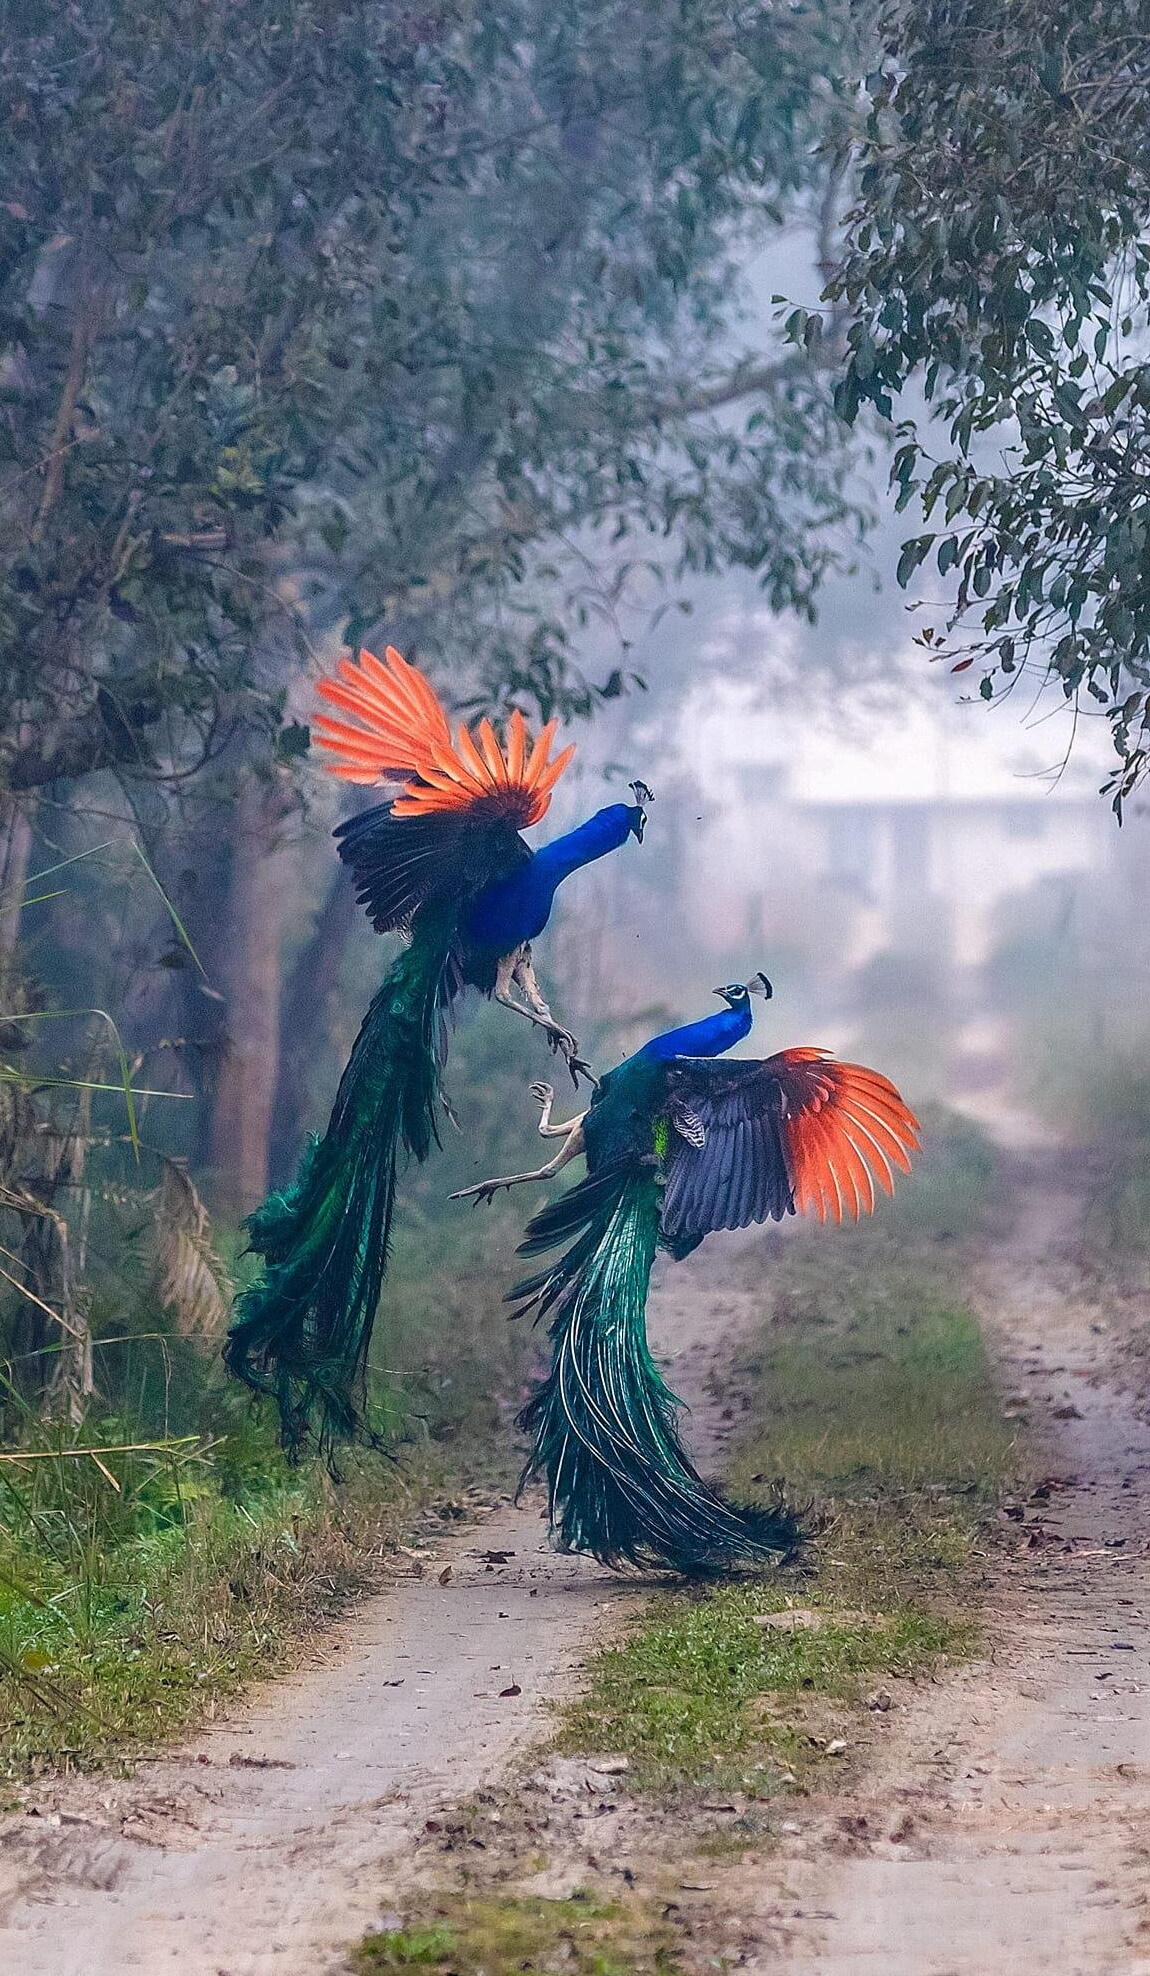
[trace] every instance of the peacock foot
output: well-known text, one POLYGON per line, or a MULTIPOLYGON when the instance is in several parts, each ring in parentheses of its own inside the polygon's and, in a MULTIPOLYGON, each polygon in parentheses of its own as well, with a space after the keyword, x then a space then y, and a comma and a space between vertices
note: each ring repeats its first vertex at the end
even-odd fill
POLYGON ((579 1054, 579 1047, 576 1039, 570 1032, 556 1026, 547 1030, 548 1040, 552 1051, 563 1056, 574 1086, 578 1091, 580 1075, 585 1078, 593 1086, 596 1080, 590 1066, 579 1054))
POLYGON ((477 1183, 451 1193, 448 1198, 452 1200, 471 1198, 476 1206, 493 1202, 495 1195, 500 1189, 505 1187, 509 1189, 519 1181, 532 1176, 516 1176, 509 1178, 492 1180, 481 1183, 477 1183))

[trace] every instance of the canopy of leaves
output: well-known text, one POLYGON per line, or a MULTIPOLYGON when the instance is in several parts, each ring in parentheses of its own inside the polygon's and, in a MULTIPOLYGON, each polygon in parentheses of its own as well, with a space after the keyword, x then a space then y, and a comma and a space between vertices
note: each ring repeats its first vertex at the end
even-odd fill
POLYGON ((358 642, 376 625, 464 671, 476 698, 586 711, 594 695, 569 658, 564 627, 581 598, 613 596, 635 566, 756 568, 774 604, 807 608, 848 515, 838 421, 812 367, 783 362, 737 416, 744 375, 729 383, 736 254, 751 229, 773 227, 820 174, 811 154, 836 108, 812 83, 842 32, 827 7, 768 10, 737 0, 476 0, 167 0, 11 0, 0 62, 0 493, 9 523, 0 546, 1 776, 16 791, 113 767, 158 780, 194 773, 238 728, 273 741, 283 722, 285 661, 318 626, 358 642))
MULTIPOLYGON (((963 647, 957 668, 980 665, 987 700, 1035 671, 1077 702, 1089 695, 1111 720, 1120 765, 1110 785, 1116 810, 1147 769, 1150 724, 1150 366, 1145 359, 1150 272, 1150 22, 1139 0, 913 0, 888 17, 882 65, 869 79, 860 189, 845 258, 827 297, 853 313, 837 404, 849 420, 868 402, 889 419, 907 383, 917 382, 950 441, 936 456, 938 425, 905 424, 892 470, 901 506, 920 500, 928 528, 905 544, 898 574, 903 584, 930 558, 958 592, 950 627, 963 647)), ((817 343, 818 325, 803 318, 791 330, 817 343)))

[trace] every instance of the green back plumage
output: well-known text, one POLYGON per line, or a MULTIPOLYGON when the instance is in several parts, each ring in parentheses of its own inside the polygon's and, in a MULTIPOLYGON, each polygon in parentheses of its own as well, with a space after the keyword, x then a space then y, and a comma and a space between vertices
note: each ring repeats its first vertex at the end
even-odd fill
POLYGON ((272 1195, 246 1222, 251 1250, 265 1258, 262 1274, 241 1296, 224 1354, 229 1370, 255 1390, 275 1397, 284 1447, 296 1459, 314 1436, 329 1459, 335 1443, 361 1434, 367 1354, 386 1267, 400 1149, 422 1162, 436 1141, 439 1095, 440 1030, 449 989, 453 919, 421 926, 409 947, 396 959, 367 1012, 338 1089, 329 1125, 322 1139, 312 1138, 292 1186, 272 1195))
POLYGON ((562 1549, 590 1553, 606 1564, 667 1567, 691 1576, 774 1561, 795 1542, 795 1522, 782 1510, 759 1512, 732 1506, 701 1479, 675 1429, 678 1403, 651 1358, 646 1335, 646 1300, 659 1232, 660 1179, 653 1157, 645 1161, 623 1161, 596 1171, 530 1223, 521 1253, 538 1254, 574 1234, 576 1238, 558 1261, 511 1293, 524 1309, 551 1316, 552 1363, 549 1374, 520 1416, 519 1425, 534 1438, 523 1481, 538 1471, 547 1477, 551 1523, 562 1549))

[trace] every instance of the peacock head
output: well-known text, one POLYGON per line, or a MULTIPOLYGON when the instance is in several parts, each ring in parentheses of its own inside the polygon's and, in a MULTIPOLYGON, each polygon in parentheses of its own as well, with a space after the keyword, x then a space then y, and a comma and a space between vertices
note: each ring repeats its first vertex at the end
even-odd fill
POLYGON ((746 983, 731 983, 713 990, 716 995, 725 1000, 732 1009, 740 1008, 749 1002, 750 997, 759 996, 768 1001, 773 996, 773 988, 765 973, 759 971, 746 983))
POLYGON ((654 801, 654 794, 642 780, 636 780, 628 784, 636 800, 629 812, 629 829, 638 842, 642 843, 647 817, 647 806, 654 801))

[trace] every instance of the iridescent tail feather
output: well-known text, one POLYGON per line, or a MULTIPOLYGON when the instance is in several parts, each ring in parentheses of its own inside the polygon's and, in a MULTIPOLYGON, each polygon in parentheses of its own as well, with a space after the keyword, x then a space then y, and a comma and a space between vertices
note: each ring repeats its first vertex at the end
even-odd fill
POLYGON ((519 1425, 532 1436, 533 1446, 522 1480, 546 1476, 551 1523, 561 1549, 589 1553, 609 1566, 665 1567, 691 1577, 772 1564, 794 1547, 799 1534, 796 1520, 782 1507, 762 1511, 734 1505, 703 1481, 676 1432, 678 1405, 652 1359, 646 1339, 646 1299, 658 1237, 659 1184, 652 1166, 622 1165, 596 1172, 534 1218, 519 1252, 534 1255, 576 1237, 560 1259, 510 1293, 521 1311, 550 1318, 551 1370, 520 1416, 519 1425))
POLYGON ((298 1459, 314 1442, 330 1461, 336 1444, 364 1436, 368 1349, 387 1265, 399 1157, 402 1152, 423 1161, 436 1141, 439 1097, 440 1026, 450 975, 446 943, 419 941, 398 956, 371 1005, 341 1080, 327 1132, 309 1143, 294 1183, 268 1199, 247 1221, 250 1249, 265 1260, 260 1277, 242 1293, 223 1355, 229 1370, 256 1392, 272 1396, 278 1406, 282 1442, 291 1460, 298 1459))

